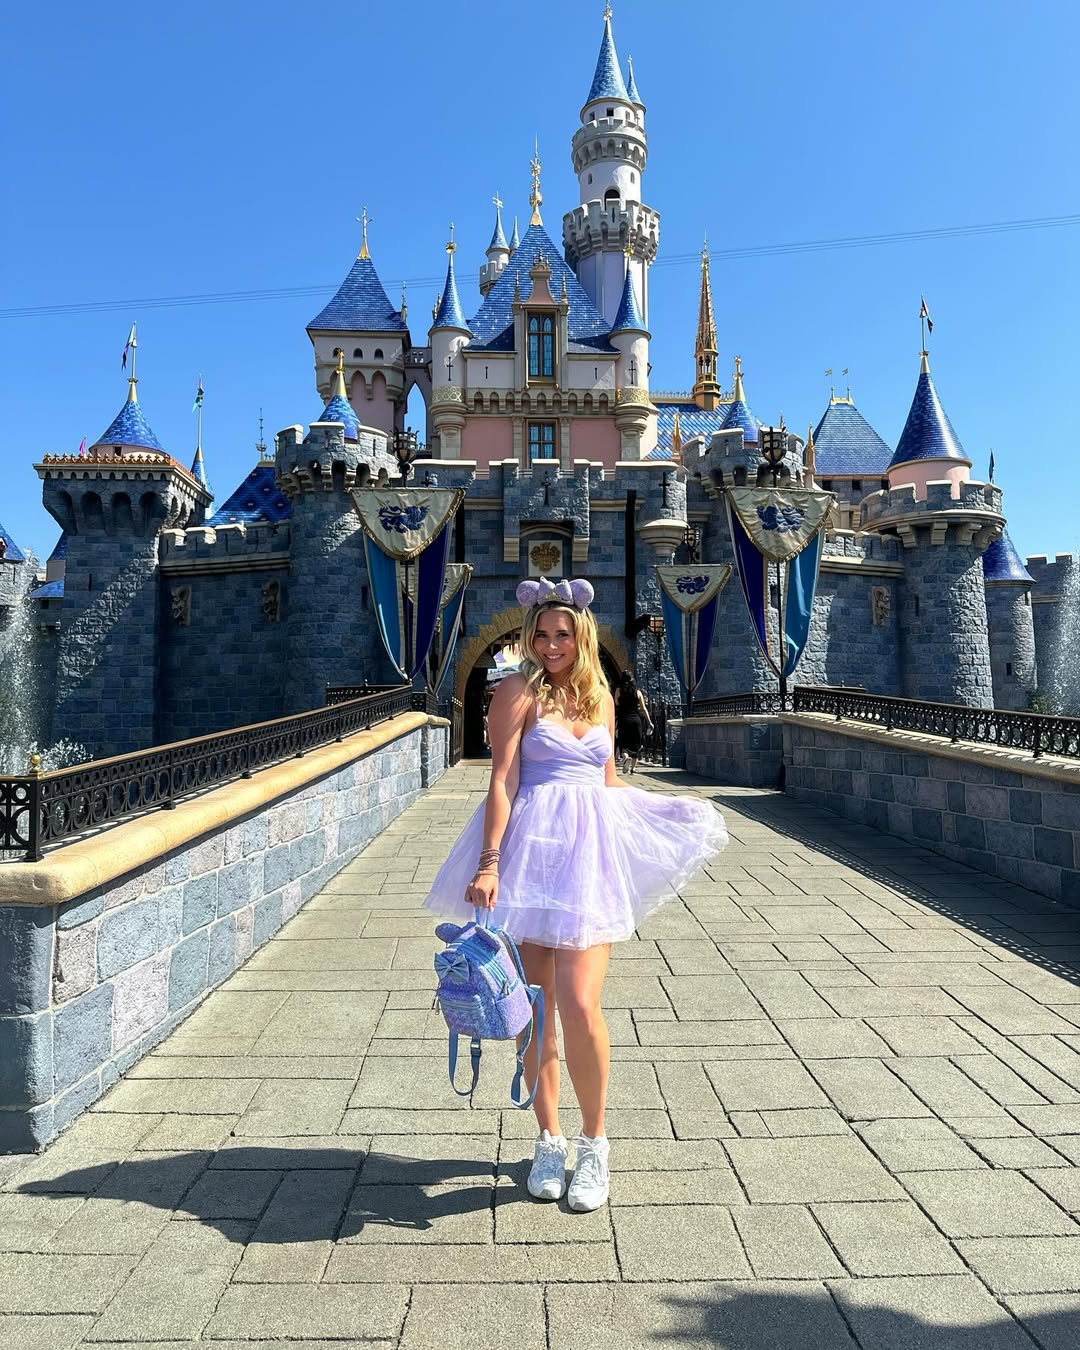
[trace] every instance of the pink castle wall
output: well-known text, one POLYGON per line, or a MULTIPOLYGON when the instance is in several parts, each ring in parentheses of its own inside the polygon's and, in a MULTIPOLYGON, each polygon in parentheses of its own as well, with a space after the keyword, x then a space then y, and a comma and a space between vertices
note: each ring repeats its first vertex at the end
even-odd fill
POLYGON ((573 418, 570 423, 570 461, 587 459, 591 461, 603 463, 605 467, 612 468, 620 458, 621 439, 613 418, 573 418))
POLYGON ((971 471, 969 465, 951 460, 926 460, 913 462, 888 471, 889 487, 897 487, 911 484, 915 485, 915 499, 922 502, 927 498, 927 482, 947 480, 951 483, 951 496, 959 499, 961 484, 970 480, 971 471))
POLYGON ((467 419, 461 434, 461 459, 477 461, 477 473, 486 474, 491 463, 514 457, 512 420, 507 417, 476 417, 467 419))
POLYGON ((365 381, 363 375, 358 372, 352 378, 350 393, 350 402, 361 424, 392 433, 394 426, 394 405, 388 394, 385 377, 379 372, 375 372, 370 387, 365 381))

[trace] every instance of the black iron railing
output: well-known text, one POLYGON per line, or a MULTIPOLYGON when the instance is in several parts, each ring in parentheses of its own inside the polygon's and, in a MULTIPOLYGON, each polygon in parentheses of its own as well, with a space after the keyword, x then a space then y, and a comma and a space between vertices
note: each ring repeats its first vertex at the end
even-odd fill
POLYGON ((1065 717, 943 704, 824 688, 799 686, 794 690, 792 711, 799 713, 818 713, 879 726, 887 730, 902 730, 949 738, 953 742, 967 742, 1027 751, 1037 758, 1045 754, 1080 759, 1080 718, 1065 717))
POLYGON ((437 701, 422 690, 401 686, 298 714, 47 773, 0 777, 0 852, 24 851, 26 861, 40 861, 45 846, 152 808, 170 809, 182 798, 234 779, 250 777, 256 770, 290 759, 412 710, 438 714, 437 701))
POLYGON ((784 698, 776 691, 752 691, 744 693, 694 701, 690 715, 694 717, 713 717, 778 714, 784 711, 790 711, 792 706, 790 693, 784 698))

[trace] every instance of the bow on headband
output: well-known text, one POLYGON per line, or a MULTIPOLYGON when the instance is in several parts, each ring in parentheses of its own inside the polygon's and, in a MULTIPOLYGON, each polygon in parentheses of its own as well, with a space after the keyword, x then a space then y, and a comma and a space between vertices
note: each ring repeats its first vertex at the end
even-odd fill
POLYGON ((569 580, 564 579, 554 583, 542 576, 539 580, 523 580, 517 587, 516 598, 523 607, 527 608, 550 601, 558 601, 584 611, 594 600, 594 588, 587 580, 581 579, 569 580))

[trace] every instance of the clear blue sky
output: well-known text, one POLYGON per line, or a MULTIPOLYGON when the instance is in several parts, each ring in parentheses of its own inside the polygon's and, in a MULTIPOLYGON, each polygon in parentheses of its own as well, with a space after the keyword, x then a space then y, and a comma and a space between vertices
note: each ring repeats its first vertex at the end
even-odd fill
MULTIPOLYGON (((414 340, 423 343, 450 218, 457 224, 459 276, 468 313, 476 308, 475 276, 491 231, 493 191, 527 221, 528 159, 539 135, 547 230, 559 241, 562 213, 578 202, 568 151, 602 36, 602 3, 349 5, 247 4, 88 5, 19 6, 7 19, 5 188, 0 309, 126 301, 112 310, 0 318, 6 412, 1 437, 0 519, 19 542, 46 555, 59 532, 42 507, 33 461, 98 438, 126 397, 119 356, 131 322, 139 321, 139 400, 161 442, 187 462, 194 448, 193 394, 200 371, 205 381, 204 455, 220 501, 252 467, 260 405, 269 433, 319 414, 306 324, 345 275, 358 248, 360 206, 372 214, 371 253, 392 299, 408 277, 414 340), (293 287, 319 288, 306 296, 156 307, 136 300, 293 287)), ((692 382, 700 239, 722 250, 1078 214, 1074 56, 1080 36, 1080 9, 1057 1, 940 0, 905 3, 711 5, 623 0, 612 21, 620 58, 633 54, 651 145, 643 195, 662 215, 660 256, 651 281, 653 387, 687 389, 692 382)), ((888 442, 896 444, 917 378, 920 292, 936 321, 930 357, 941 398, 980 475, 993 446, 1013 536, 1022 555, 1079 547, 1080 458, 1074 444, 1080 226, 726 259, 712 265, 722 370, 742 354, 749 401, 759 417, 803 428, 827 403, 826 367, 849 367, 855 402, 888 442)))

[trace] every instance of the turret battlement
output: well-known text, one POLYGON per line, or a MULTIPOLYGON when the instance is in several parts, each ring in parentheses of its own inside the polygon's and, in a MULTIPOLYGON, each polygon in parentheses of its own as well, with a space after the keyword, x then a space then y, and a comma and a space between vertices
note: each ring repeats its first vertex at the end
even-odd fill
POLYGON ((993 484, 968 481, 956 484, 948 480, 933 480, 926 484, 924 498, 917 498, 915 484, 906 484, 872 493, 862 500, 860 511, 860 528, 867 531, 895 530, 909 548, 915 541, 911 532, 923 526, 931 530, 931 543, 945 542, 950 524, 973 533, 985 531, 982 547, 1000 535, 1003 525, 1001 488, 993 484))
MULTIPOLYGON (((707 495, 715 495, 727 487, 772 484, 772 470, 763 458, 758 442, 746 442, 744 428, 737 426, 713 433, 707 448, 701 457, 700 466, 703 484, 707 495)), ((802 452, 803 442, 798 436, 789 433, 786 453, 779 472, 779 486, 798 487, 803 486, 804 474, 802 452)))
POLYGON ((1033 555, 1026 560, 1026 567, 1034 581, 1033 594, 1040 599, 1057 598, 1062 595, 1069 574, 1075 569, 1080 570, 1080 557, 1069 553, 1060 553, 1051 559, 1046 555, 1033 555))
POLYGON ((251 523, 241 522, 212 526, 197 526, 184 529, 167 529, 162 532, 159 548, 159 568, 164 573, 194 572, 202 573, 283 568, 288 564, 291 540, 291 529, 288 520, 273 524, 266 522, 251 523))
POLYGON ((605 203, 597 197, 578 206, 563 216, 563 235, 564 255, 568 264, 576 270, 581 260, 596 252, 631 248, 634 256, 650 264, 655 260, 658 247, 660 222, 659 213, 635 200, 605 203))
POLYGON ((346 491, 355 486, 363 486, 370 480, 385 481, 398 472, 397 462, 390 450, 387 433, 364 425, 357 428, 355 440, 346 440, 344 424, 337 422, 312 422, 306 437, 301 426, 291 426, 280 431, 275 439, 277 477, 284 492, 291 497, 305 492, 322 491, 346 491))

